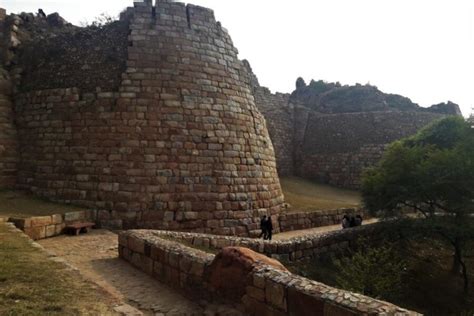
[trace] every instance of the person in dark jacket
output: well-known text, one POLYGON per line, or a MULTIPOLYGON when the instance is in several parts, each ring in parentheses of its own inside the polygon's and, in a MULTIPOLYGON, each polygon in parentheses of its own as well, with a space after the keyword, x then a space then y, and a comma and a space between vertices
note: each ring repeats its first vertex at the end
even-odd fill
POLYGON ((264 215, 261 220, 260 223, 261 234, 259 235, 259 239, 260 238, 264 237, 265 240, 267 234, 266 231, 266 225, 267 217, 268 216, 264 215))
POLYGON ((343 229, 346 229, 350 227, 350 219, 348 215, 344 215, 342 221, 342 223, 341 224, 343 229))
POLYGON ((271 216, 269 216, 266 221, 266 226, 265 224, 266 230, 266 239, 264 236, 264 239, 268 240, 272 240, 272 234, 273 228, 271 216))
POLYGON ((354 227, 361 226, 362 224, 362 222, 363 220, 361 215, 356 215, 355 219, 354 220, 354 227))

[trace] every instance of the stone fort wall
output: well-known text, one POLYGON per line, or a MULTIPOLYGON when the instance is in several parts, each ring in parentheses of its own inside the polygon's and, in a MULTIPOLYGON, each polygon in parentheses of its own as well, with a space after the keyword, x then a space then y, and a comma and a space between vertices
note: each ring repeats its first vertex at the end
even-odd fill
POLYGON ((269 133, 273 143, 277 162, 277 169, 280 176, 286 176, 293 175, 295 171, 294 167, 294 154, 293 133, 291 132, 293 129, 293 109, 289 103, 289 94, 284 94, 280 93, 272 94, 269 89, 262 87, 256 87, 254 90, 255 101, 266 120, 269 133))
POLYGON ((360 180, 362 172, 379 161, 388 144, 398 139, 412 135, 423 127, 436 120, 445 117, 445 114, 423 111, 382 111, 324 114, 312 110, 303 104, 295 103, 289 95, 281 94, 273 94, 266 88, 260 86, 254 82, 254 89, 256 97, 256 103, 266 118, 270 136, 275 148, 278 169, 280 176, 294 175, 341 187, 356 189, 360 188, 360 180))
MULTIPOLYGON (((21 88, 15 96, 15 107, 20 153, 19 159, 18 186, 53 200, 109 210, 108 218, 120 221, 124 228, 135 227, 187 230, 220 234, 251 235, 258 232, 260 216, 277 214, 283 202, 272 143, 267 132, 265 120, 255 105, 248 72, 239 59, 228 33, 215 19, 212 11, 201 7, 159 0, 154 7, 150 1, 136 3, 116 26, 92 34, 74 33, 67 44, 46 40, 41 43, 44 56, 59 49, 63 53, 61 58, 71 60, 73 66, 63 69, 65 79, 70 73, 77 81, 52 81, 51 87, 41 81, 43 70, 46 78, 56 72, 54 60, 27 70, 26 63, 17 65, 22 73, 21 88), (95 68, 103 62, 104 54, 117 64, 104 72, 96 72, 95 68), (105 50, 112 44, 120 45, 127 40, 127 52, 105 50), (104 53, 83 54, 80 47, 85 40, 84 50, 94 49, 104 53), (88 83, 79 79, 89 77, 88 83), (129 26, 123 31, 125 22, 129 26)), ((24 52, 36 49, 34 41, 24 52)))
POLYGON ((3 66, 9 62, 10 48, 10 38, 15 35, 11 33, 11 23, 7 20, 6 11, 0 8, 0 188, 14 188, 16 181, 17 159, 17 136, 14 123, 12 98, 13 88, 9 73, 3 66))
MULTIPOLYGON (((351 188, 360 188, 360 176, 364 169, 375 164, 380 160, 387 145, 394 141, 413 134, 423 127, 436 120, 441 119, 445 115, 435 113, 423 112, 382 111, 378 112, 342 113, 325 115, 314 112, 309 113, 305 127, 304 137, 296 153, 296 174, 336 186, 351 188)), ((296 128, 304 125, 295 124, 296 128)))

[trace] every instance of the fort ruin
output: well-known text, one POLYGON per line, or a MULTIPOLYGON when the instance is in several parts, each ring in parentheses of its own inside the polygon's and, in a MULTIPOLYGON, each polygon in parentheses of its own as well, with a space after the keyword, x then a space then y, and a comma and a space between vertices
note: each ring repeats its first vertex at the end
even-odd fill
POLYGON ((248 62, 239 60, 230 36, 215 18, 212 10, 193 5, 161 0, 154 5, 148 0, 122 11, 120 20, 100 27, 80 28, 67 23, 57 14, 43 16, 31 14, 7 15, 5 10, 0 10, 1 56, 0 96, 0 187, 25 189, 51 200, 80 205, 101 210, 98 220, 104 224, 125 228, 146 228, 180 230, 227 235, 251 236, 258 233, 259 218, 264 215, 278 215, 285 206, 278 176, 296 175, 343 187, 356 188, 360 185, 360 171, 376 162, 389 142, 411 134, 435 119, 460 113, 456 104, 443 104, 425 110, 397 96, 387 97, 369 87, 331 87, 322 93, 301 82, 292 94, 271 93, 267 88, 261 87, 248 62), (351 93, 356 90, 366 96, 349 104, 339 102, 334 92, 351 93))

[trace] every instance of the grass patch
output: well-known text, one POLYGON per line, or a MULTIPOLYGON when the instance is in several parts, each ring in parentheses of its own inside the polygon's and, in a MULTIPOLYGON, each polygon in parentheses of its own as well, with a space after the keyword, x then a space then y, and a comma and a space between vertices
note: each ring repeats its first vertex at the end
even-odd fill
POLYGON ((18 233, 10 231, 7 226, 0 223, 0 315, 115 315, 109 308, 110 302, 106 301, 106 294, 96 287, 82 279, 78 273, 66 270, 63 264, 57 263, 48 259, 46 254, 31 245, 29 241, 18 233))
POLYGON ((21 217, 42 216, 46 215, 59 214, 70 212, 87 210, 85 208, 50 202, 40 198, 36 197, 32 194, 22 191, 0 191, 0 216, 11 217, 9 216, 21 217))
POLYGON ((361 196, 359 192, 350 190, 342 189, 327 185, 316 183, 305 179, 294 177, 289 177, 287 178, 281 178, 280 181, 285 197, 286 202, 291 205, 290 211, 309 211, 325 209, 332 209, 350 207, 359 207, 361 204, 361 196))

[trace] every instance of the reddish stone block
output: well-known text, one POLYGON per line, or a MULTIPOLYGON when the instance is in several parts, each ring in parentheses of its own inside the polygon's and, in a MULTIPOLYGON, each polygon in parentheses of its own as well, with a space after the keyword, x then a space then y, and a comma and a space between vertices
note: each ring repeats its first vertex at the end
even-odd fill
POLYGON ((24 232, 27 235, 32 239, 34 240, 38 240, 46 238, 46 226, 38 226, 40 227, 35 227, 25 228, 24 232))
POLYGON ((51 216, 44 216, 40 217, 32 217, 31 220, 31 227, 47 226, 53 223, 52 218, 51 216))

